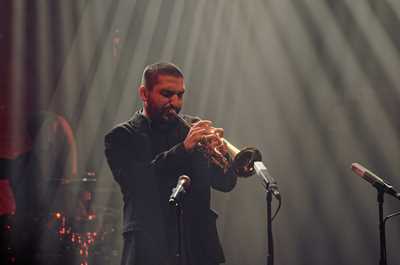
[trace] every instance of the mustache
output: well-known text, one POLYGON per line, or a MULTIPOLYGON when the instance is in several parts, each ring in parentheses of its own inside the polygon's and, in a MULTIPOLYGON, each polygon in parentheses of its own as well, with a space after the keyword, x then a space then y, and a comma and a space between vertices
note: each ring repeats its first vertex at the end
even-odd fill
POLYGON ((168 112, 173 111, 177 114, 180 112, 181 108, 176 107, 169 105, 163 107, 163 112, 168 112))

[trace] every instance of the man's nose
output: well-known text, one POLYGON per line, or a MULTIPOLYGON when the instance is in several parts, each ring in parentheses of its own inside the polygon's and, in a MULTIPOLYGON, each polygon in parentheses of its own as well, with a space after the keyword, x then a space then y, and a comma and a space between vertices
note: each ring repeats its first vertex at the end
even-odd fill
POLYGON ((173 95, 170 99, 170 104, 174 106, 178 106, 180 104, 181 100, 178 95, 173 95))

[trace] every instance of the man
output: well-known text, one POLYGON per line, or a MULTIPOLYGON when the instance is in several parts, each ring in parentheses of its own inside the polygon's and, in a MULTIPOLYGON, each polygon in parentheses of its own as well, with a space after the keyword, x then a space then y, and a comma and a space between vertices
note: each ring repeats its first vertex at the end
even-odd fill
POLYGON ((119 184, 123 195, 124 205, 124 214, 123 227, 124 245, 121 265, 158 265, 171 264, 194 265, 216 265, 224 262, 224 257, 217 233, 216 226, 217 214, 210 209, 210 187, 225 192, 231 191, 236 184, 236 177, 231 169, 225 171, 209 162, 197 148, 202 139, 213 137, 213 131, 222 131, 211 127, 211 122, 184 115, 180 117, 193 126, 189 127, 177 117, 182 107, 185 88, 183 75, 178 67, 170 63, 156 63, 145 68, 139 90, 140 97, 143 102, 143 109, 136 112, 131 119, 115 127, 105 136, 105 153, 115 179, 119 184), (183 222, 182 251, 180 261, 175 258, 178 247, 178 234, 176 210, 169 205, 169 197, 179 178, 183 173, 191 178, 191 186, 183 201, 183 222))

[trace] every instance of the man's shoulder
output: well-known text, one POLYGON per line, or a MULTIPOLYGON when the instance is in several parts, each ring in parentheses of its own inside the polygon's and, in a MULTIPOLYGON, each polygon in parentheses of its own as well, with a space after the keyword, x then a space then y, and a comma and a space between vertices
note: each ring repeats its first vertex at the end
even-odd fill
POLYGON ((135 113, 129 120, 123 122, 116 125, 106 134, 106 138, 110 137, 121 136, 121 137, 126 136, 133 135, 141 132, 147 129, 148 127, 148 123, 143 116, 139 113, 135 113))
POLYGON ((108 137, 120 135, 120 136, 124 135, 128 135, 132 133, 131 127, 128 122, 127 120, 126 122, 120 123, 116 125, 110 130, 106 133, 106 137, 108 137))

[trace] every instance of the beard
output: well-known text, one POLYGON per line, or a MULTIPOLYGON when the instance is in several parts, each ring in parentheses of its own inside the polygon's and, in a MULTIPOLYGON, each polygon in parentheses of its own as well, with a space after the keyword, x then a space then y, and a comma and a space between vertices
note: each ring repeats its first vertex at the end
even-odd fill
POLYGON ((148 107, 148 112, 153 123, 153 124, 157 125, 161 127, 171 127, 177 124, 178 121, 176 116, 177 116, 181 109, 182 108, 177 108, 170 105, 165 105, 160 108, 156 106, 151 102, 149 102, 148 107))

